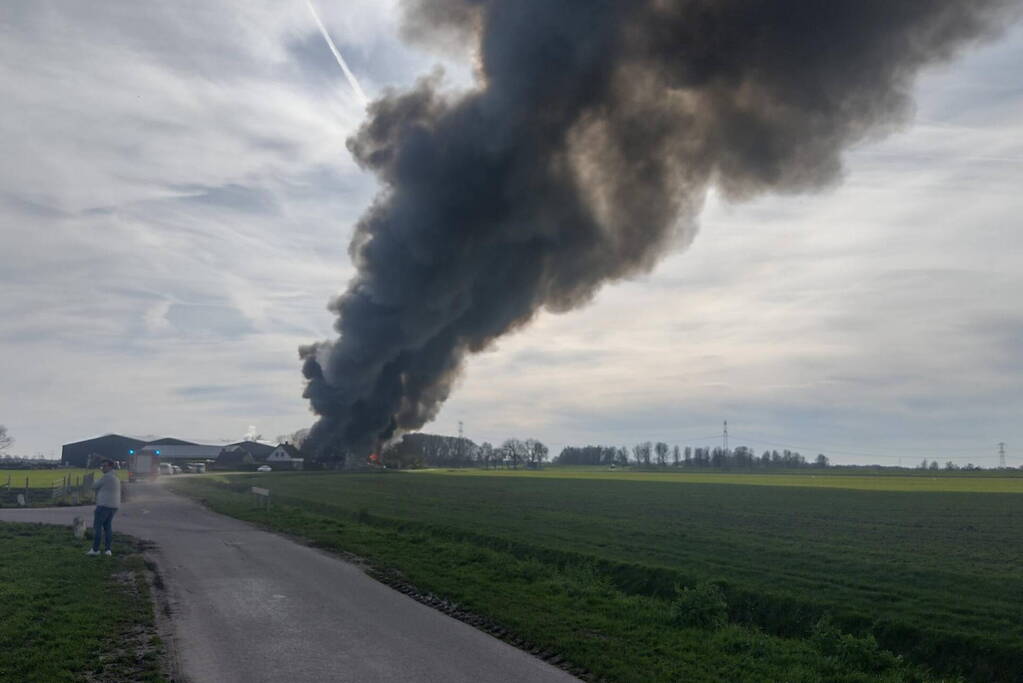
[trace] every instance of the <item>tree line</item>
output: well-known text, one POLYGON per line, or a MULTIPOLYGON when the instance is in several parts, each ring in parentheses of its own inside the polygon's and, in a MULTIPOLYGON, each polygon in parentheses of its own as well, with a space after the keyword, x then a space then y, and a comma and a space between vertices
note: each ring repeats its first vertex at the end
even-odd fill
POLYGON ((466 438, 419 433, 404 434, 399 442, 389 445, 380 455, 381 463, 391 468, 444 467, 454 468, 465 467, 502 468, 541 468, 549 459, 549 448, 538 440, 531 438, 526 439, 510 438, 496 447, 488 442, 478 444, 466 438))
POLYGON ((944 469, 948 471, 958 470, 969 471, 976 471, 984 469, 977 465, 970 463, 961 466, 951 461, 947 461, 943 467, 939 465, 937 460, 929 461, 925 458, 917 467, 917 469, 934 470, 944 469))
POLYGON ((623 466, 697 468, 742 469, 828 467, 830 462, 827 456, 819 453, 811 462, 798 452, 787 450, 766 450, 760 455, 747 446, 739 446, 733 449, 686 446, 682 449, 677 445, 671 446, 664 442, 647 442, 634 445, 631 449, 623 447, 603 446, 566 446, 555 459, 555 463, 563 465, 623 466))
MULTIPOLYGON (((561 465, 634 466, 656 468, 671 467, 686 468, 743 469, 827 467, 831 464, 823 453, 809 462, 801 453, 786 449, 765 451, 759 455, 746 445, 732 449, 670 446, 666 442, 647 442, 637 444, 631 448, 608 446, 566 446, 552 461, 561 465)), ((379 460, 386 466, 401 469, 423 467, 539 468, 549 461, 549 448, 537 439, 509 438, 496 447, 488 442, 478 444, 467 438, 418 433, 403 435, 401 440, 384 448, 379 460)))
MULTIPOLYGON (((385 447, 374 461, 392 468, 444 467, 449 468, 477 467, 484 468, 540 468, 548 462, 560 465, 581 465, 610 467, 675 468, 737 470, 824 468, 831 466, 830 460, 823 452, 808 460, 800 452, 787 449, 764 450, 759 454, 749 446, 738 446, 734 448, 681 446, 660 442, 645 441, 629 447, 600 445, 566 446, 551 460, 548 447, 536 438, 509 438, 496 446, 488 442, 478 444, 468 438, 411 432, 402 436, 400 440, 385 447)), ((278 437, 278 442, 294 444, 307 460, 307 466, 322 467, 336 463, 352 463, 352 454, 342 453, 335 454, 313 453, 306 446, 307 429, 278 437)), ((984 469, 974 464, 958 465, 951 461, 941 465, 935 460, 924 459, 917 469, 974 471, 984 469)))

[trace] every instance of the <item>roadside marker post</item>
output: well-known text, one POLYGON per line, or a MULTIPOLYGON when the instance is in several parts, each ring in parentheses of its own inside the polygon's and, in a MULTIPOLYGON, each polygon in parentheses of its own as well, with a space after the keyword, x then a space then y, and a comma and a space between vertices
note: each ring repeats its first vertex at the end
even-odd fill
POLYGON ((270 509, 271 499, 271 493, 269 489, 252 486, 251 491, 255 501, 256 507, 268 510, 270 509))

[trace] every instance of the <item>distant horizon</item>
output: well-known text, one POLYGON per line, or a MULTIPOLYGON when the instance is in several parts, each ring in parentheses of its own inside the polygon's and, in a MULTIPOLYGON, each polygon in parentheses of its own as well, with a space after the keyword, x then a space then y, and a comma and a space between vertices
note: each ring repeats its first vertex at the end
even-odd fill
MULTIPOLYGON (((740 448, 745 448, 758 457, 765 451, 782 453, 787 450, 801 455, 811 462, 819 453, 827 456, 831 467, 880 467, 896 469, 920 469, 919 464, 922 460, 939 462, 939 469, 944 470, 947 462, 951 461, 959 467, 971 464, 982 469, 991 470, 1001 469, 997 463, 987 462, 992 458, 998 459, 998 455, 963 455, 949 456, 941 454, 940 449, 935 452, 920 450, 912 454, 873 455, 858 454, 859 457, 874 457, 898 462, 849 462, 841 460, 842 452, 788 446, 770 445, 750 446, 751 442, 732 442, 727 451, 734 452, 740 448)), ((248 441, 262 442, 269 445, 286 442, 273 439, 258 438, 220 439, 216 440, 204 439, 197 440, 176 436, 135 435, 126 433, 107 432, 96 436, 65 442, 62 446, 113 435, 136 439, 149 443, 161 439, 177 439, 197 445, 226 445, 248 441)), ((553 461, 566 448, 596 446, 624 448, 628 451, 630 460, 629 465, 638 464, 633 462, 631 447, 647 441, 627 444, 589 443, 559 444, 559 448, 550 450, 548 461, 553 461)), ((28 455, 6 452, 13 459, 60 462, 62 456, 28 455)), ((722 448, 721 444, 696 445, 692 443, 663 441, 671 448, 704 448, 712 451, 722 448)), ((457 439, 458 434, 446 434, 425 430, 410 432, 457 439)), ((499 447, 504 440, 494 443, 464 437, 478 447, 486 442, 495 447, 499 447)), ((1007 455, 1007 469, 1023 469, 1023 464, 1013 463, 1007 455)), ((549 442, 539 439, 544 444, 550 446, 549 442)), ((653 444, 656 440, 646 440, 653 444)))

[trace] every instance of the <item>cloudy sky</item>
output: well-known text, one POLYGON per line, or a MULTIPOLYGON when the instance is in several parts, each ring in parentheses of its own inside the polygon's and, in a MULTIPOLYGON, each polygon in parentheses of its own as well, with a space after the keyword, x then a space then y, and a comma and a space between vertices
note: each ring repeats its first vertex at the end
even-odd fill
MULTIPOLYGON (((332 316, 324 307, 354 273, 346 252, 353 225, 375 193, 375 180, 356 168, 344 145, 363 117, 363 106, 321 37, 304 1, 147 3, 5 2, 0 17, 0 145, 0 296, 1 421, 17 441, 11 452, 59 457, 60 444, 106 433, 171 435, 211 442, 238 439, 253 426, 267 438, 310 425, 296 347, 331 335, 332 316)), ((585 309, 541 318, 471 361, 458 390, 429 431, 454 434, 462 420, 467 437, 495 442, 514 436, 540 438, 556 453, 564 445, 593 443, 627 445, 650 439, 695 446, 720 444, 721 421, 729 420, 732 444, 826 453, 839 462, 914 464, 923 458, 995 465, 997 442, 1005 441, 1010 464, 1023 465, 1023 191, 1023 30, 1017 25, 996 40, 926 72, 917 85, 917 113, 911 125, 849 152, 844 182, 822 194, 766 197, 735 206, 710 197, 694 244, 671 253, 646 277, 608 287, 585 309)), ((457 48, 442 55, 402 44, 396 0, 347 0, 318 5, 325 25, 369 97, 443 66, 452 88, 471 86, 471 67, 457 48)))

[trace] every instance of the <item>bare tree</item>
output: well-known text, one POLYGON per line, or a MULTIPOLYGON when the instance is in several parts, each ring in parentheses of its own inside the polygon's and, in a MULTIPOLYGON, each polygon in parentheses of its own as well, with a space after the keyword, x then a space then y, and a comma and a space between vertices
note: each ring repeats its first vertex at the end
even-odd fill
POLYGON ((633 448, 633 452, 637 464, 641 464, 645 466, 650 466, 651 462, 652 444, 648 441, 635 445, 633 448))
POLYGON ((534 467, 540 467, 547 459, 549 452, 548 447, 538 440, 530 438, 526 440, 525 445, 528 453, 529 461, 534 467))
POLYGON ((669 447, 667 443, 661 442, 657 442, 654 447, 657 465, 661 466, 665 466, 668 453, 669 453, 669 447))
POLYGON ((525 443, 518 439, 512 438, 506 440, 502 445, 502 449, 506 454, 509 459, 512 468, 517 468, 519 464, 526 459, 528 452, 525 443))
POLYGON ((14 439, 9 434, 5 425, 0 425, 0 453, 1 453, 11 446, 14 442, 14 439))
POLYGON ((290 434, 281 434, 275 437, 275 441, 279 444, 289 444, 300 450, 301 450, 308 436, 309 432, 309 428, 302 428, 290 434))
POLYGON ((489 442, 483 442, 478 449, 478 460, 485 468, 489 469, 495 454, 495 450, 489 442))

